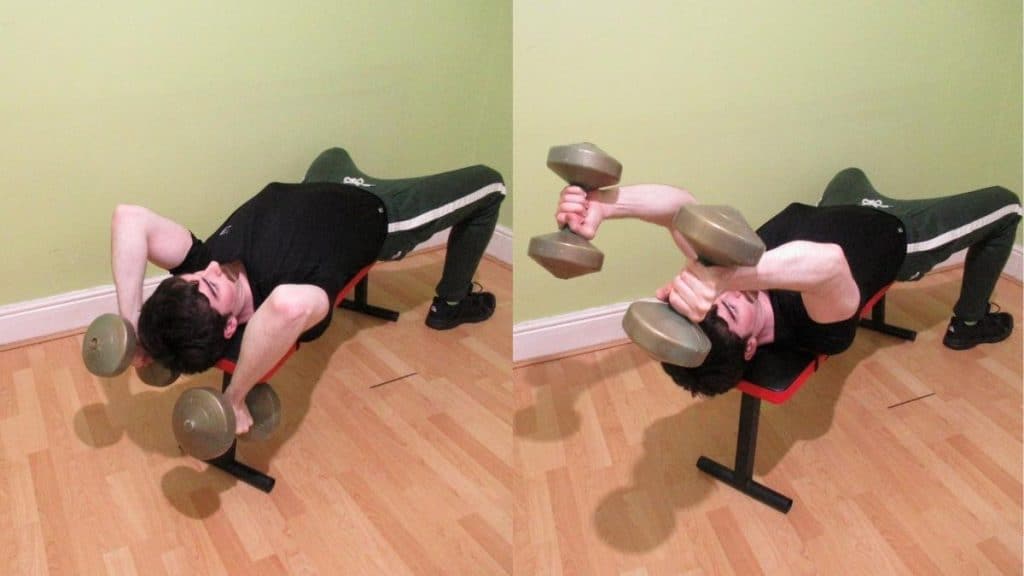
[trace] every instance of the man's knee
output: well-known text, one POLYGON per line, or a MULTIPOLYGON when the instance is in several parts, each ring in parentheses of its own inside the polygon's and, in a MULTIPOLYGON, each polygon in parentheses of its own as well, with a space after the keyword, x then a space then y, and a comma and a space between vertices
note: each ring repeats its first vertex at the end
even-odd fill
POLYGON ((977 191, 985 195, 986 201, 990 203, 994 206, 1015 206, 1018 208, 1017 215, 1019 220, 1020 214, 1020 198, 1017 194, 1010 190, 1001 186, 994 186, 977 191))
POLYGON ((840 182, 861 182, 868 179, 863 170, 856 167, 850 167, 840 171, 834 176, 833 181, 840 182))

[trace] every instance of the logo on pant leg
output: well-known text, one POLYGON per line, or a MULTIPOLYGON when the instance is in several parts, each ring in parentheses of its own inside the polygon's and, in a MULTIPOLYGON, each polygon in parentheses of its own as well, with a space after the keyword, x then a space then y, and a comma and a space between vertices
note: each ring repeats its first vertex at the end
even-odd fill
POLYGON ((363 178, 359 177, 353 177, 347 176, 342 179, 344 184, 352 185, 360 187, 365 188, 373 187, 375 185, 366 182, 363 178))
POLYGON ((864 206, 876 208, 888 208, 892 206, 884 204, 882 200, 876 199, 868 199, 866 198, 861 200, 861 206, 864 206))

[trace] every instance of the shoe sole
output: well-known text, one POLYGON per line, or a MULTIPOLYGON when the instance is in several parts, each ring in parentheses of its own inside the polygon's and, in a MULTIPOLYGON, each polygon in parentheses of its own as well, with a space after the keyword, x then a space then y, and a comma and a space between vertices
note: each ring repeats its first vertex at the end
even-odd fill
POLYGON ((460 325, 470 323, 479 323, 487 320, 493 316, 493 310, 487 317, 469 320, 462 320, 450 324, 444 323, 432 322, 429 316, 424 323, 429 327, 436 330, 447 330, 452 329, 460 325))
POLYGON ((968 350, 973 348, 981 344, 989 344, 1001 342, 1009 338, 1010 334, 1008 334, 1002 337, 994 339, 989 339, 973 341, 969 343, 950 343, 943 339, 943 345, 951 349, 959 351, 968 350))

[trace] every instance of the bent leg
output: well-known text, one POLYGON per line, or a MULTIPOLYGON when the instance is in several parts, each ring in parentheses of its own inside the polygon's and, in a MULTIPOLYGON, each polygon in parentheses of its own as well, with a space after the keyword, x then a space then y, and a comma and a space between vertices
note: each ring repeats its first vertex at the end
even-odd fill
POLYGON ((414 185, 397 188, 387 193, 378 191, 387 208, 389 221, 388 232, 380 258, 386 260, 402 259, 415 245, 427 240, 436 233, 451 228, 443 275, 436 289, 438 296, 447 301, 456 302, 466 297, 472 287, 472 279, 496 226, 500 205, 506 193, 501 174, 485 166, 479 165, 419 179, 414 185))
POLYGON ((1011 252, 1021 214, 1020 200, 1013 192, 1001 187, 992 187, 946 197, 916 202, 902 217, 908 228, 908 242, 907 257, 897 278, 901 280, 914 280, 958 251, 967 250, 960 296, 954 308, 954 315, 968 321, 980 320, 988 311, 990 296, 1011 252))
POLYGON ((317 182, 326 182, 343 183, 346 176, 351 176, 355 167, 354 163, 349 154, 344 149, 335 147, 324 151, 315 159, 308 169, 302 183, 317 182))

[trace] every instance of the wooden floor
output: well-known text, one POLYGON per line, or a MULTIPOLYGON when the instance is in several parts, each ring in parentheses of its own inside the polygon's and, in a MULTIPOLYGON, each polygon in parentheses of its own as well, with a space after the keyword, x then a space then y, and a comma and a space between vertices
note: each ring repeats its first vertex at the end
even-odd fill
POLYGON ((0 352, 0 575, 195 574, 508 574, 512 572, 512 447, 511 326, 512 274, 509 268, 485 259, 477 279, 498 297, 498 311, 490 321, 439 333, 422 325, 445 252, 436 251, 377 266, 371 274, 370 302, 402 311, 396 325, 340 310, 325 336, 295 354, 272 381, 283 402, 284 422, 277 436, 266 444, 240 444, 239 459, 278 478, 276 487, 269 496, 181 454, 171 433, 170 416, 175 399, 188 386, 220 387, 220 373, 215 370, 164 389, 147 388, 132 375, 102 380, 87 373, 80 359, 81 335, 0 352))
MULTIPOLYGON (((794 498, 793 510, 786 516, 706 476, 694 466, 701 454, 732 465, 740 396, 736 391, 713 399, 695 399, 672 383, 657 365, 631 344, 515 369, 513 376, 515 399, 515 464, 520 476, 514 495, 515 574, 601 575, 752 574, 896 575, 1022 574, 1022 343, 1020 326, 1008 341, 963 352, 948 351, 940 343, 959 289, 959 269, 931 275, 919 283, 896 285, 888 299, 888 320, 920 332, 916 342, 906 342, 863 330, 850 351, 832 359, 784 406, 763 404, 754 478, 794 498)), ((1003 279, 993 299, 1020 322, 1022 293, 1020 284, 1003 279)))
MULTIPOLYGON (((277 437, 264 444, 241 444, 239 459, 277 477, 275 491, 267 495, 181 454, 170 431, 170 414, 176 397, 188 386, 220 386, 220 372, 212 371, 162 390, 145 387, 132 375, 100 380, 86 372, 80 360, 81 335, 0 352, 0 574, 344 574, 564 575, 761 574, 1022 574, 1022 342, 1019 328, 1008 342, 963 352, 947 351, 940 342, 960 278, 955 270, 894 288, 889 297, 889 320, 920 332, 914 344, 863 331, 850 351, 833 359, 785 406, 763 406, 755 476, 796 500, 786 516, 711 480, 694 467, 699 454, 731 463, 740 394, 697 400, 675 387, 658 366, 633 346, 622 346, 511 370, 512 271, 486 260, 478 277, 498 297, 499 309, 491 321, 438 333, 422 325, 444 253, 434 251, 376 267, 371 276, 370 301, 403 312, 397 325, 341 310, 324 337, 300 350, 272 381, 283 401, 285 421, 277 437)), ((994 299, 1021 321, 1022 286, 1003 279, 994 299)))

